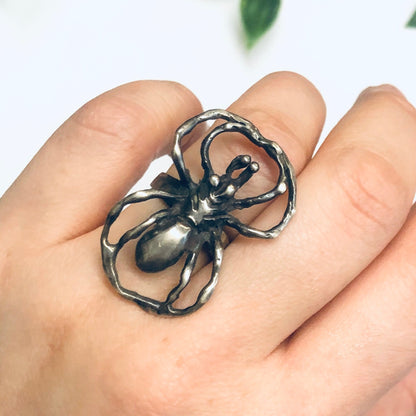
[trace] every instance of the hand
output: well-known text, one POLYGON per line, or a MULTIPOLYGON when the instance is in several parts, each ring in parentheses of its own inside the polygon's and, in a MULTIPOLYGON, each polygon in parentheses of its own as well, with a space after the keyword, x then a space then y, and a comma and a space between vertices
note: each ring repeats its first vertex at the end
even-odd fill
MULTIPOLYGON (((416 186, 416 111, 394 87, 384 86, 366 90, 330 134, 311 161, 326 113, 322 97, 308 81, 293 73, 276 73, 263 78, 229 108, 254 123, 266 137, 277 141, 292 162, 298 175, 297 213, 283 233, 275 240, 256 240, 230 234, 219 282, 212 298, 202 309, 186 317, 168 319, 151 315, 117 295, 102 270, 99 241, 102 225, 109 210, 131 187, 155 157, 169 151, 174 130, 187 119, 202 111, 198 100, 182 86, 168 82, 138 82, 121 86, 89 102, 71 117, 54 134, 0 201, 0 411, 1 415, 87 415, 210 416, 226 415, 271 416, 350 416, 355 415, 412 416, 416 403, 416 313, 415 207, 411 206, 416 186)), ((135 270, 128 255, 119 262, 128 282, 142 281, 142 287, 150 296, 162 295, 178 278, 179 264, 166 271, 158 279, 135 270)), ((244 141, 232 136, 213 145, 211 157, 220 169, 233 157, 254 150, 244 141)), ((239 217, 255 226, 264 228, 275 224, 280 201, 248 211, 239 217)), ((154 212, 155 202, 129 207, 115 226, 114 237, 154 212)), ((270 187, 271 167, 259 156, 264 175, 246 184, 251 194, 270 187)), ((194 174, 199 170, 199 138, 195 135, 188 142, 186 165, 194 174)), ((208 276, 211 267, 201 258, 194 280, 208 276)))

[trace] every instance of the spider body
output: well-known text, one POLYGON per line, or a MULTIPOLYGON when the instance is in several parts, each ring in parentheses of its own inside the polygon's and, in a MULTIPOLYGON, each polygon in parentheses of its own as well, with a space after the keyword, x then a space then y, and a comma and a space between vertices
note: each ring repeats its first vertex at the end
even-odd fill
POLYGON ((144 233, 144 234, 137 243, 136 248, 136 265, 143 271, 148 273, 161 271, 175 264, 183 255, 186 251, 191 249, 191 241, 198 237, 196 231, 188 224, 184 222, 180 217, 172 221, 166 220, 157 225, 152 229, 144 233))
POLYGON ((223 110, 210 110, 185 122, 176 132, 172 158, 178 173, 178 179, 162 172, 151 184, 151 189, 136 192, 129 195, 115 205, 108 215, 101 238, 103 266, 112 284, 122 296, 137 303, 143 309, 164 315, 184 315, 199 309, 210 297, 217 283, 223 252, 222 234, 225 226, 233 228, 246 237, 254 237, 267 239, 276 237, 287 224, 295 210, 295 180, 292 166, 281 148, 275 143, 264 138, 252 123, 241 117, 223 110), (251 160, 250 155, 238 155, 231 161, 224 174, 219 175, 213 171, 209 156, 209 149, 214 138, 225 132, 239 132, 256 145, 264 150, 279 167, 279 175, 273 188, 269 191, 257 196, 248 198, 236 198, 235 193, 259 170, 259 165, 251 160), (185 255, 185 261, 178 284, 172 289, 164 301, 155 300, 123 287, 120 283, 115 263, 118 253, 125 244, 133 239, 137 239, 135 258, 137 267, 144 272, 160 272, 176 263, 185 255), (286 209, 280 222, 267 230, 260 230, 242 223, 229 212, 267 202, 287 191, 288 197, 286 209), (225 123, 213 128, 203 140, 201 146, 201 162, 204 174, 200 182, 194 182, 185 166, 180 144, 183 137, 191 131, 197 124, 214 119, 226 119, 225 123), (126 205, 142 202, 153 198, 162 199, 167 207, 155 213, 146 220, 124 233, 117 243, 113 244, 108 241, 109 229, 126 205), (182 309, 172 306, 189 282, 199 254, 205 248, 212 260, 212 270, 210 279, 200 292, 194 304, 182 309))
POLYGON ((170 216, 163 219, 151 229, 144 232, 142 236, 138 241, 136 247, 136 265, 144 272, 159 272, 176 263, 185 252, 199 251, 202 246, 210 241, 212 235, 221 235, 228 211, 233 209, 232 200, 237 190, 260 168, 256 162, 252 162, 249 155, 235 157, 229 166, 225 174, 220 177, 214 174, 207 178, 202 179, 197 187, 192 186, 188 189, 184 189, 180 181, 166 174, 161 175, 151 184, 155 188, 172 192, 183 191, 178 194, 178 200, 170 205, 170 216), (244 168, 246 169, 236 178, 231 178, 234 171, 244 168))

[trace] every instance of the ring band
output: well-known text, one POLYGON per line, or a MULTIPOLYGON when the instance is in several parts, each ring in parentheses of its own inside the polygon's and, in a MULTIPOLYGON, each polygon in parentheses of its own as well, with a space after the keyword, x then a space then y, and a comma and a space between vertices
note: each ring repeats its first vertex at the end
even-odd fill
POLYGON ((224 226, 233 228, 246 237, 254 237, 268 239, 277 237, 286 226, 295 212, 296 196, 296 181, 293 167, 283 150, 274 142, 263 137, 257 128, 249 121, 237 115, 224 110, 209 110, 186 121, 176 131, 171 157, 179 175, 177 179, 165 173, 159 174, 151 184, 151 189, 134 192, 117 203, 108 214, 101 237, 102 260, 104 269, 111 283, 121 296, 134 302, 146 311, 162 315, 177 316, 189 314, 197 310, 209 300, 217 284, 224 248, 222 240, 224 226), (254 197, 237 199, 234 194, 259 170, 259 165, 251 160, 250 155, 239 155, 232 160, 223 176, 214 172, 209 156, 209 149, 213 140, 221 134, 228 132, 239 132, 255 145, 263 149, 279 168, 279 174, 275 185, 271 190, 254 197), (161 301, 144 296, 121 285, 116 266, 117 256, 125 244, 137 238, 135 257, 137 267, 142 271, 150 273, 161 271, 173 265, 182 257, 186 255, 185 263, 176 286, 171 290, 165 300, 161 301), (229 213, 234 210, 247 208, 253 205, 267 202, 287 192, 287 204, 282 218, 278 224, 267 230, 259 230, 243 223, 229 213), (204 174, 199 182, 194 182, 185 166, 181 146, 182 138, 191 132, 198 124, 222 118, 225 122, 212 129, 203 140, 201 146, 201 162, 204 174), (158 211, 141 223, 124 233, 114 245, 108 239, 110 228, 127 205, 143 202, 153 198, 161 199, 167 207, 158 211), (200 292, 195 303, 184 308, 179 308, 172 306, 190 281, 199 253, 206 248, 212 260, 212 270, 210 279, 200 292), (242 171, 235 178, 235 171, 242 171))

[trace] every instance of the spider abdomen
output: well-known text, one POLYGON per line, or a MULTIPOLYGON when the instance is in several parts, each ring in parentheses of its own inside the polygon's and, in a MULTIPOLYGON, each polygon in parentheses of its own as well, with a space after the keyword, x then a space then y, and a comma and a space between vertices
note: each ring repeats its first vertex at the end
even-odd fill
POLYGON ((175 222, 166 222, 156 226, 144 233, 137 243, 136 248, 136 264, 143 272, 158 272, 176 263, 183 254, 188 244, 192 231, 192 227, 184 222, 178 220, 175 222))

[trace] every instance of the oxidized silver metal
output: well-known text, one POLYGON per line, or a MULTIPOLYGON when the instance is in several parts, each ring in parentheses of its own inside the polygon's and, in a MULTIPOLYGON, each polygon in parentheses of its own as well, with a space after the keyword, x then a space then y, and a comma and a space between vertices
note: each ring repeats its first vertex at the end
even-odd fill
POLYGON ((176 131, 173 150, 171 156, 179 175, 177 179, 165 173, 160 174, 151 184, 151 189, 134 192, 123 199, 114 206, 109 213, 102 232, 101 241, 103 267, 111 283, 123 297, 136 303, 145 310, 159 314, 178 316, 188 314, 197 310, 208 301, 217 283, 224 250, 222 239, 224 226, 232 227, 244 236, 268 239, 277 237, 287 224, 295 212, 296 186, 293 168, 285 153, 276 143, 263 137, 259 131, 250 121, 224 110, 209 110, 185 122, 176 131), (258 196, 239 199, 234 197, 237 190, 246 183, 260 167, 247 155, 239 155, 233 159, 223 175, 216 174, 213 170, 209 156, 209 149, 214 138, 225 132, 239 132, 256 145, 264 150, 279 167, 279 174, 273 189, 258 196), (158 272, 174 264, 185 254, 186 258, 178 283, 170 292, 163 302, 142 295, 121 285, 116 267, 116 258, 123 246, 132 239, 138 239, 136 250, 136 265, 144 272, 158 272), (267 230, 259 230, 243 223, 228 212, 267 202, 287 192, 287 205, 282 218, 278 224, 267 230), (198 183, 194 182, 185 166, 180 142, 197 124, 221 118, 227 122, 212 129, 203 140, 201 146, 201 159, 204 176, 198 183), (142 202, 154 198, 159 198, 166 204, 166 208, 155 213, 143 222, 123 234, 116 244, 111 244, 108 239, 110 228, 127 205, 142 202), (198 256, 203 247, 207 247, 212 261, 212 270, 210 279, 200 292, 195 303, 182 309, 172 306, 189 282, 198 256), (236 178, 231 176, 238 170, 243 170, 236 178))

